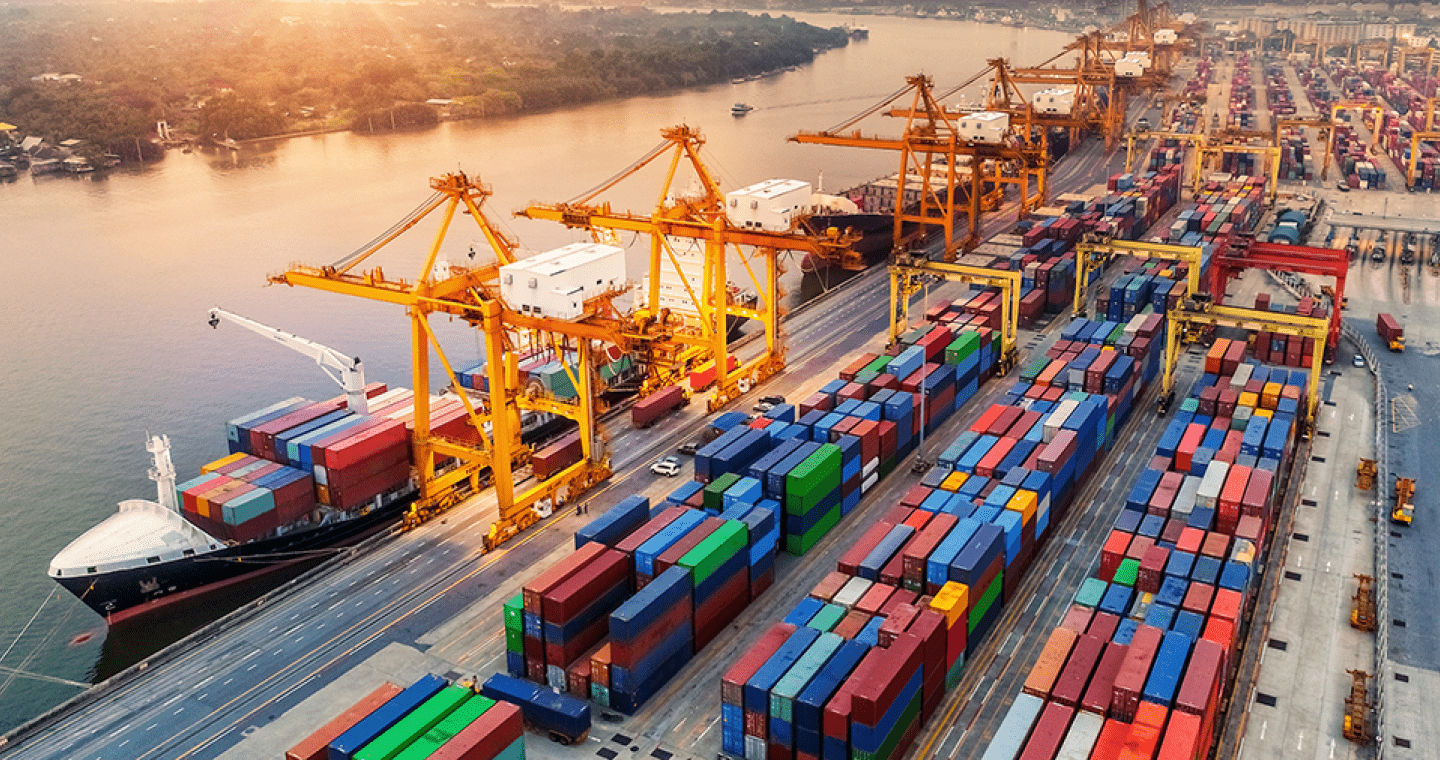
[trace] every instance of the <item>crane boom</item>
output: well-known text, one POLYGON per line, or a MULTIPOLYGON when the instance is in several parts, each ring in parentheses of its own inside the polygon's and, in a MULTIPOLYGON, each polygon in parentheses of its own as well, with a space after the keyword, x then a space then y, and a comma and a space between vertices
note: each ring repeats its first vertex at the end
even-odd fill
POLYGON ((216 307, 211 307, 208 322, 212 328, 217 328, 222 318, 275 341, 314 360, 323 371, 340 385, 345 392, 349 411, 359 414, 368 413, 368 399, 365 392, 366 386, 362 362, 358 357, 349 357, 336 350, 313 341, 216 307))

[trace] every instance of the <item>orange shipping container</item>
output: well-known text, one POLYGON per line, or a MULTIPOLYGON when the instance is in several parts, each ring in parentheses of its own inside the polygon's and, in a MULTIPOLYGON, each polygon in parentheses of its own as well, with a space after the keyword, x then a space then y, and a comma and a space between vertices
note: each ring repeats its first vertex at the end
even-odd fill
POLYGON ((1228 339, 1217 339, 1207 354, 1205 361, 1205 372, 1209 374, 1220 375, 1223 364, 1223 359, 1230 343, 1228 339))
POLYGON ((1032 668, 1024 683, 1023 691, 1041 699, 1048 699, 1055 682, 1064 666, 1078 637, 1075 632, 1058 626, 1052 632, 1036 663, 1032 668))

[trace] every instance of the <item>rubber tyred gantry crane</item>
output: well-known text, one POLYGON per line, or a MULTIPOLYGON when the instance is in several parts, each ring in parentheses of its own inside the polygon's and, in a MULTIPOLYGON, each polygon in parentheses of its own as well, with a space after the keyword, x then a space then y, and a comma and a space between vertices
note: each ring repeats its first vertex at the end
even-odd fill
POLYGON ((1344 250, 1257 242, 1246 238, 1237 238, 1226 248, 1216 253, 1211 260, 1211 294, 1217 304, 1222 304, 1227 283, 1246 269, 1261 269, 1332 277, 1334 281, 1334 294, 1326 340, 1327 355, 1333 360, 1340 333, 1340 308, 1344 301, 1345 282, 1349 266, 1349 256, 1344 250))

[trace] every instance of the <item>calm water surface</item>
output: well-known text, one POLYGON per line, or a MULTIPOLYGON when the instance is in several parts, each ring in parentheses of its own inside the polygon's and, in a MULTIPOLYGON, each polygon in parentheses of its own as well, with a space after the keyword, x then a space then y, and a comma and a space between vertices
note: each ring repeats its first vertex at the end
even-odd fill
MULTIPOLYGON (((369 379, 408 386, 408 323, 398 309, 318 292, 264 286, 264 277, 294 262, 331 263, 382 232, 429 196, 428 178, 461 168, 494 186, 489 209, 526 248, 544 250, 583 238, 556 225, 509 217, 529 201, 564 201, 597 186, 660 142, 660 128, 685 122, 704 130, 708 162, 727 189, 778 176, 818 180, 832 193, 899 168, 893 153, 786 143, 796 130, 830 128, 904 86, 904 76, 926 72, 943 88, 969 78, 997 55, 1028 66, 1051 57, 1072 35, 956 22, 867 18, 871 38, 823 55, 810 67, 761 80, 654 98, 639 98, 501 121, 448 123, 430 131, 396 135, 329 134, 248 147, 237 153, 172 153, 158 163, 84 178, 23 176, 0 186, 0 249, 7 270, 0 279, 0 400, 0 522, 0 732, 78 693, 77 687, 14 675, 12 669, 80 682, 111 675, 217 612, 206 608, 108 640, 103 621, 45 577, 49 558, 80 532, 112 513, 120 498, 154 498, 143 445, 147 431, 169 434, 180 478, 194 477, 201 464, 225 454, 223 421, 290 396, 329 397, 338 391, 310 362, 233 325, 206 326, 206 309, 216 304, 364 358, 369 379), (737 100, 757 107, 743 119, 728 115, 737 100)), ((433 321, 452 360, 464 366, 482 356, 475 333, 438 317, 433 321)), ((646 212, 657 199, 658 174, 606 195, 617 207, 646 212)), ((379 260, 391 276, 410 276, 434 226, 379 260)), ((445 253, 458 261, 477 234, 469 218, 458 218, 445 253)), ((899 122, 876 118, 864 123, 868 133, 896 134, 899 122)), ((828 26, 843 24, 850 17, 812 14, 800 18, 828 26)))

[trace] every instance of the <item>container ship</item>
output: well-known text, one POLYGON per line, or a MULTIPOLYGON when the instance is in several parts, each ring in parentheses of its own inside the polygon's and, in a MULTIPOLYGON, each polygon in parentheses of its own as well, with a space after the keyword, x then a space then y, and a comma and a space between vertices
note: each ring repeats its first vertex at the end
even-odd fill
MULTIPOLYGON (((324 556, 327 551, 356 542, 396 522, 417 493, 412 482, 411 441, 414 413, 414 392, 373 383, 366 388, 369 409, 363 414, 347 410, 345 397, 316 402, 297 396, 228 422, 226 429, 229 455, 202 466, 200 476, 178 483, 167 437, 153 435, 146 444, 155 461, 149 475, 157 484, 157 499, 121 501, 118 511, 74 540, 52 559, 48 575, 115 626, 168 606, 270 572, 324 556)), ((430 398, 431 430, 448 438, 479 443, 463 404, 455 395, 444 394, 430 398)), ((536 442, 563 431, 561 421, 537 416, 522 421, 522 439, 536 442)))

